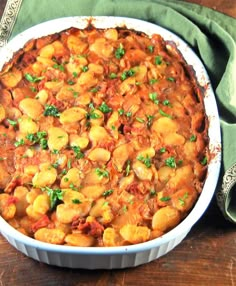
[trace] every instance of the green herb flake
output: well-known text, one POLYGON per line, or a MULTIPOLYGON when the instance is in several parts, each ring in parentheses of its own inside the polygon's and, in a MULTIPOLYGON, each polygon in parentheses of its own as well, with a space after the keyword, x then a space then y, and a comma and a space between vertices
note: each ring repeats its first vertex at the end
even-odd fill
POLYGON ((162 63, 162 57, 160 56, 156 56, 155 59, 155 64, 157 65, 161 65, 162 63))
POLYGON ((84 72, 87 72, 89 70, 88 66, 84 66, 80 69, 84 72))
POLYGON ((153 53, 154 51, 154 46, 152 45, 150 45, 147 47, 150 53, 153 53))
POLYGON ((99 87, 95 87, 91 89, 90 88, 90 92, 95 93, 99 91, 99 87))
POLYGON ((55 149, 53 149, 52 152, 52 154, 59 154, 59 150, 55 149))
POLYGON ((125 71, 121 74, 121 77, 120 77, 122 81, 123 81, 129 77, 134 76, 135 75, 135 71, 132 69, 125 71))
POLYGON ((195 135, 191 135, 189 139, 191 143, 192 142, 196 142, 197 138, 197 136, 195 135))
POLYGON ((38 91, 36 87, 32 86, 29 87, 32 92, 37 92, 38 91))
POLYGON ((78 77, 78 73, 77 72, 73 72, 72 74, 74 78, 77 78, 78 77))
POLYGON ((115 73, 110 73, 109 78, 112 79, 116 79, 117 78, 117 74, 115 73))
POLYGON ((63 174, 63 176, 67 174, 67 170, 65 169, 63 169, 61 173, 62 176, 63 174))
POLYGON ((102 195, 102 196, 106 197, 111 195, 114 191, 113 189, 109 189, 109 190, 104 191, 102 195))
POLYGON ((101 115, 95 112, 90 112, 92 113, 88 113, 88 120, 89 118, 92 119, 98 119, 102 117, 101 115))
POLYGON ((124 115, 125 112, 124 109, 118 109, 118 114, 120 115, 124 115))
POLYGON ((58 69, 63 72, 65 71, 65 69, 63 65, 61 64, 55 64, 54 63, 53 68, 58 69))
POLYGON ((202 166, 203 164, 203 166, 207 165, 207 157, 206 156, 200 161, 202 162, 200 162, 202 166))
POLYGON ((41 147, 43 150, 47 149, 48 146, 47 139, 43 138, 39 140, 41 141, 39 143, 41 147))
POLYGON ((153 122, 154 116, 152 115, 146 115, 147 119, 147 127, 150 128, 153 122))
POLYGON ((75 153, 75 157, 76 159, 80 159, 84 157, 84 153, 82 152, 79 146, 72 146, 71 148, 74 152, 75 153))
POLYGON ((159 201, 166 202, 172 199, 168 196, 166 196, 159 199, 161 200, 159 201))
POLYGON ((176 168, 177 165, 176 164, 175 158, 171 156, 172 157, 167 158, 165 161, 166 166, 170 167, 171 168, 176 168))
POLYGON ((146 122, 145 121, 145 120, 139 117, 134 118, 139 122, 142 123, 146 122))
POLYGON ((141 155, 140 154, 137 158, 137 160, 138 160, 144 164, 147 168, 150 168, 151 166, 151 159, 148 155, 145 157, 141 155))
POLYGON ((71 169, 72 165, 71 159, 68 159, 67 164, 67 168, 70 169, 71 169))
POLYGON ((32 74, 26 73, 24 76, 26 80, 32 83, 35 83, 40 81, 44 79, 44 76, 39 77, 31 75, 32 74))
POLYGON ((132 112, 127 112, 125 115, 128 117, 132 117, 132 112))
POLYGON ((14 143, 15 148, 16 147, 18 147, 24 145, 25 143, 24 139, 21 139, 17 141, 14 143))
POLYGON ((108 171, 104 169, 96 168, 95 171, 98 176, 100 179, 105 178, 109 178, 109 172, 108 171))
POLYGON ((7 119, 8 122, 11 126, 16 127, 18 123, 17 121, 9 119, 7 119))
POLYGON ((168 114, 161 109, 160 108, 159 112, 162 116, 167 117, 171 119, 174 118, 169 114, 168 114))
POLYGON ((182 198, 178 198, 179 202, 181 206, 184 206, 186 202, 185 202, 188 197, 188 192, 186 192, 182 198))
POLYGON ((171 77, 168 77, 167 80, 171 82, 175 82, 176 81, 175 78, 171 77))
POLYGON ((170 101, 166 99, 167 100, 165 100, 161 103, 165 106, 171 106, 170 101))
POLYGON ((127 162, 125 170, 125 176, 129 176, 131 168, 131 161, 129 160, 127 160, 127 162))
POLYGON ((76 199, 72 199, 72 203, 77 204, 83 203, 80 201, 81 200, 74 198, 76 199))
POLYGON ((159 100, 157 98, 157 93, 156 92, 153 92, 149 93, 149 98, 152 102, 153 100, 153 103, 158 104, 159 102, 159 100))
POLYGON ((46 105, 43 115, 45 116, 49 116, 58 117, 60 116, 60 114, 57 108, 58 107, 56 107, 53 105, 46 105))
POLYGON ((105 102, 103 102, 98 109, 102 112, 104 113, 108 113, 112 111, 112 107, 111 109, 105 102))
POLYGON ((150 189, 150 196, 153 197, 157 195, 157 193, 155 189, 150 189))
POLYGON ((162 154, 166 152, 166 148, 164 147, 163 147, 159 149, 160 154, 162 154))
POLYGON ((58 202, 59 201, 63 200, 63 198, 64 192, 60 189, 54 189, 47 187, 41 189, 44 191, 46 191, 49 196, 50 200, 50 208, 53 209, 54 209, 54 208, 58 202))
POLYGON ((52 167, 56 169, 59 167, 59 162, 57 160, 56 162, 52 164, 52 167))
POLYGON ((121 59, 125 54, 125 51, 123 46, 121 42, 118 48, 117 48, 115 52, 115 56, 117 59, 121 59))
POLYGON ((158 82, 158 80, 156 79, 150 79, 149 84, 152 85, 158 82))

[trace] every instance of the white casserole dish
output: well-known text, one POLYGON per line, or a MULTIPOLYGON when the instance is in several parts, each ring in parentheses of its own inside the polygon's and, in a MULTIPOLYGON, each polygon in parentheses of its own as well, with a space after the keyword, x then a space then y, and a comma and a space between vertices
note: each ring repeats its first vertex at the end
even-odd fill
POLYGON ((77 247, 54 245, 35 240, 22 234, 9 225, 5 220, 0 217, 0 230, 2 235, 17 249, 26 255, 34 259, 51 265, 55 265, 63 267, 93 269, 108 269, 134 267, 154 260, 164 255, 170 251, 182 241, 194 225, 203 214, 208 206, 213 196, 219 175, 221 156, 221 147, 220 126, 218 113, 214 94, 212 90, 208 76, 202 63, 189 46, 178 37, 165 29, 156 25, 136 19, 117 17, 68 17, 54 20, 42 23, 27 30, 17 36, 6 45, 0 52, 0 68, 12 58, 14 52, 23 47, 25 43, 33 38, 37 38, 61 31, 71 27, 85 28, 89 22, 97 28, 124 27, 143 32, 149 35, 156 33, 161 35, 165 40, 169 40, 175 43, 189 65, 193 67, 196 73, 197 82, 204 88, 204 102, 206 111, 209 121, 209 128, 208 132, 210 153, 213 154, 209 163, 207 176, 202 193, 194 207, 190 213, 180 224, 170 231, 162 236, 151 241, 135 245, 115 247, 77 247))

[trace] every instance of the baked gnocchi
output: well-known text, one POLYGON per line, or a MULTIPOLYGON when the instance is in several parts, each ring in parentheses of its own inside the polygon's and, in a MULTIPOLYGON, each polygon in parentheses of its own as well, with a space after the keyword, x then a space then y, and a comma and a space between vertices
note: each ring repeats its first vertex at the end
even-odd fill
POLYGON ((97 29, 89 27, 83 30, 73 28, 38 39, 33 39, 14 55, 13 59, 4 66, 0 75, 0 215, 12 226, 26 235, 41 241, 53 244, 88 247, 99 246, 120 246, 140 243, 159 237, 179 224, 192 208, 197 200, 204 182, 209 158, 208 143, 208 122, 204 108, 202 92, 195 79, 191 70, 173 43, 169 43, 156 34, 151 37, 125 28, 97 29))

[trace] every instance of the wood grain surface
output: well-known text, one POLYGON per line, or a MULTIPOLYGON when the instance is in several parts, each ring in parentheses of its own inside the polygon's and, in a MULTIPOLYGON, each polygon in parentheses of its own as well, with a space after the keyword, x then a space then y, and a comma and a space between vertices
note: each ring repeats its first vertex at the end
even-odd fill
MULTIPOLYGON (((94 271, 80 270, 75 270, 50 266, 37 262, 29 258, 17 251, 0 235, 0 286, 32 286, 36 285, 63 286, 77 286, 75 285, 98 286, 108 285, 111 286, 136 285, 154 286, 158 285, 163 286, 193 286, 236 286, 236 226, 224 220, 217 206, 214 198, 208 209, 204 215, 192 229, 183 242, 172 251, 163 257, 150 263, 135 268, 120 270, 99 270, 94 271)), ((192 0, 187 2, 192 2, 206 6, 227 14, 236 18, 236 0, 222 1, 218 0, 192 0)), ((0 16, 1 16, 7 0, 0 0, 0 16)))

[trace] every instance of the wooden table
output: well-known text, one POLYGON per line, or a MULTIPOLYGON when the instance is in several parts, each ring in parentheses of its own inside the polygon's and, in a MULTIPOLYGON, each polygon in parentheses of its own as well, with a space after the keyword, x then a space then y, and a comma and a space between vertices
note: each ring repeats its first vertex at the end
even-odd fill
MULTIPOLYGON (((146 285, 176 286, 180 285, 217 286, 232 286, 236 285, 236 238, 235 225, 228 222, 223 218, 216 204, 215 198, 213 200, 205 214, 195 226, 183 242, 167 255, 159 259, 148 264, 131 269, 107 271, 105 270, 93 271, 64 269, 50 266, 39 263, 25 256, 17 251, 11 246, 0 236, 0 286, 52 285, 62 286, 83 285, 95 285, 99 286, 108 285, 112 286, 133 285, 141 284, 146 285)), ((188 0, 188 2, 194 2, 217 10, 232 16, 236 18, 236 0, 188 0)), ((0 16, 1 16, 7 0, 0 0, 0 16)))

